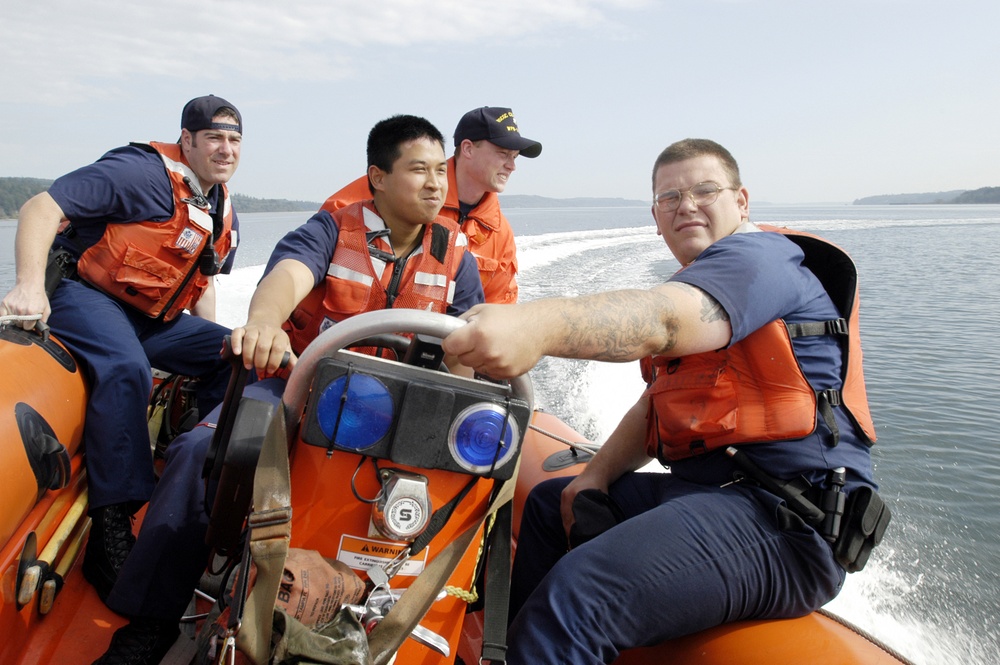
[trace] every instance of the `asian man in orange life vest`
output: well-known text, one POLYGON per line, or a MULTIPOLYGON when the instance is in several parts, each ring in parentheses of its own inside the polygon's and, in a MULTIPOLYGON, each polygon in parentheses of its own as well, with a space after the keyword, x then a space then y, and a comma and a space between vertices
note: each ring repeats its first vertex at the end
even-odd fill
MULTIPOLYGON (((459 121, 454 134, 455 152, 448 162, 448 195, 440 215, 458 222, 468 239, 469 249, 476 260, 487 303, 515 303, 518 297, 516 248, 513 231, 501 209, 498 195, 504 191, 516 167, 517 157, 535 158, 541 154, 542 144, 521 135, 512 110, 504 107, 481 107, 467 112, 459 121)), ((368 178, 364 175, 331 196, 324 205, 325 209, 332 210, 370 196, 368 178)))

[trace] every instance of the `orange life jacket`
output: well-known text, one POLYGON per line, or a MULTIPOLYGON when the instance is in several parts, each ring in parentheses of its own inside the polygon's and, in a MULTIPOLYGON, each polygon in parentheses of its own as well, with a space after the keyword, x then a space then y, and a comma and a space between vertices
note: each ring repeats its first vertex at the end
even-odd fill
POLYGON ((333 212, 332 217, 338 228, 337 242, 325 279, 306 296, 283 326, 290 338, 292 347, 296 354, 301 354, 311 341, 334 323, 363 312, 392 308, 408 308, 445 313, 455 294, 455 278, 465 250, 466 239, 454 222, 441 217, 425 226, 421 246, 407 257, 395 258, 387 238, 388 230, 376 212, 372 200, 352 204, 333 212))
POLYGON ((831 409, 843 406, 862 441, 871 446, 876 440, 862 372, 862 357, 858 321, 858 282, 855 264, 843 250, 817 236, 787 229, 760 225, 763 230, 781 233, 800 246, 805 254, 803 264, 817 276, 843 317, 832 321, 789 324, 779 319, 764 326, 726 349, 675 358, 656 356, 644 358, 641 363, 650 405, 647 421, 647 453, 664 460, 676 460, 731 445, 801 439, 815 432, 819 412, 838 441, 839 433, 831 409), (799 364, 791 342, 792 338, 810 335, 836 335, 842 348, 841 389, 817 391, 810 385, 799 364))
POLYGON ((469 242, 469 248, 475 257, 484 291, 485 302, 496 304, 509 304, 517 302, 519 290, 516 276, 518 269, 513 229, 501 209, 497 192, 486 192, 473 209, 466 215, 462 215, 458 194, 455 159, 449 159, 449 191, 441 215, 458 221, 469 242))
POLYGON ((79 276, 92 285, 151 317, 169 321, 198 301, 208 284, 209 276, 202 273, 199 267, 203 252, 214 250, 213 264, 217 270, 235 245, 232 232, 232 208, 227 188, 222 184, 222 230, 217 238, 213 237, 213 219, 209 212, 209 203, 189 183, 199 183, 198 178, 184 158, 179 144, 149 143, 162 158, 171 182, 174 202, 174 215, 168 220, 158 222, 108 223, 101 239, 81 253, 77 266, 79 276))
MULTIPOLYGON (((476 260, 484 293, 485 302, 497 304, 515 303, 518 295, 516 250, 513 230, 500 208, 498 195, 494 192, 486 192, 476 206, 463 218, 458 197, 455 157, 450 157, 447 162, 448 174, 448 192, 440 216, 457 222, 468 239, 468 248, 476 260)), ((371 198, 368 177, 364 175, 330 196, 321 208, 331 213, 351 203, 371 198)))

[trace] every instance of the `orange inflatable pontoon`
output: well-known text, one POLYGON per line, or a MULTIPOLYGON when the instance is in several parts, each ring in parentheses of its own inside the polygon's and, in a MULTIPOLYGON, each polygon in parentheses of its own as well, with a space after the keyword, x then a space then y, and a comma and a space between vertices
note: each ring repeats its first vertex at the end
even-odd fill
MULTIPOLYGON (((400 636, 396 663, 431 665, 479 663, 483 615, 467 612, 481 558, 481 527, 496 489, 517 471, 512 510, 514 546, 524 498, 533 485, 551 476, 577 474, 594 447, 554 415, 534 410, 530 383, 525 376, 508 385, 454 376, 422 366, 396 363, 342 351, 354 343, 394 332, 441 337, 464 323, 450 317, 409 310, 388 310, 356 316, 327 330, 301 356, 289 380, 282 404, 291 494, 290 547, 316 550, 351 567, 361 577, 401 604, 412 584, 456 538, 478 534, 447 574, 446 591, 433 597, 413 634, 400 636)), ((106 649, 113 631, 125 621, 103 606, 79 570, 87 530, 86 481, 80 442, 87 388, 71 358, 57 342, 0 325, 0 360, 5 368, 0 474, 0 575, 3 605, 0 609, 0 662, 21 665, 44 663, 88 665, 106 649), (38 443, 24 444, 22 430, 30 430, 38 443)), ((735 623, 648 648, 625 651, 617 664, 683 663, 742 665, 797 665, 801 663, 903 665, 907 661, 859 631, 821 611, 800 619, 735 623)), ((212 520, 224 533, 240 533, 250 501, 240 489, 232 509, 212 520)), ((187 663, 193 654, 192 628, 183 633, 164 663, 187 663)), ((247 428, 260 429, 260 420, 247 420, 232 429, 234 439, 247 428)), ((235 477, 252 477, 256 464, 235 477)), ((269 438, 257 430, 249 438, 269 438)))

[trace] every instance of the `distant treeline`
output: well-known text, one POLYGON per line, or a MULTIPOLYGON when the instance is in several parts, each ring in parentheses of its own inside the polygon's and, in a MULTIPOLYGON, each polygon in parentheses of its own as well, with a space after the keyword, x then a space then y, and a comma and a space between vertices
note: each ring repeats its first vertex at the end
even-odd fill
POLYGON ((239 213, 274 212, 317 211, 322 203, 296 200, 255 198, 241 194, 232 193, 234 209, 239 213))
POLYGON ((919 193, 873 196, 857 199, 852 203, 856 205, 890 205, 913 204, 993 204, 1000 203, 1000 187, 985 187, 974 190, 955 190, 943 192, 919 193))
POLYGON ((44 179, 15 177, 0 177, 0 219, 16 218, 20 208, 28 199, 42 191, 46 191, 53 181, 44 179))
MULTIPOLYGON (((503 195, 500 200, 505 208, 605 207, 648 206, 648 202, 618 198, 602 198, 590 197, 561 199, 530 195, 503 195)), ((0 218, 16 218, 20 208, 29 198, 42 191, 46 191, 53 181, 44 179, 30 178, 0 177, 0 218)), ((321 203, 308 201, 281 199, 267 199, 232 193, 234 208, 240 213, 314 211, 320 209, 321 203)))
MULTIPOLYGON (((985 187, 974 190, 957 190, 941 192, 871 196, 854 200, 854 205, 935 204, 1000 204, 1000 187, 985 187)), ((501 203, 506 208, 608 207, 646 206, 649 202, 619 198, 582 197, 578 198, 553 198, 530 195, 501 195, 501 203)), ((14 177, 0 177, 0 219, 16 218, 20 207, 31 197, 49 188, 53 181, 49 179, 14 177)), ((322 205, 318 202, 296 200, 259 198, 233 193, 234 207, 240 213, 315 211, 322 205)))
POLYGON ((973 190, 967 191, 956 197, 951 203, 966 204, 964 203, 974 204, 1000 203, 1000 187, 986 187, 973 190))
MULTIPOLYGON (((12 177, 0 177, 0 219, 16 218, 21 207, 29 198, 48 189, 54 180, 47 179, 12 177)), ((280 199, 264 199, 233 193, 234 206, 238 212, 276 212, 317 211, 321 204, 316 202, 280 199)))

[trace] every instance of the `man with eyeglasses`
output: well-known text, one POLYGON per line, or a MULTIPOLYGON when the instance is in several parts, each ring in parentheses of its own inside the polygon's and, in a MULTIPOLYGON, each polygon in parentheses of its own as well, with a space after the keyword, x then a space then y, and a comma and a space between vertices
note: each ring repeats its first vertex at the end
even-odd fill
POLYGON ((749 195, 730 152, 711 140, 689 139, 671 145, 658 156, 653 169, 653 215, 658 231, 682 268, 665 283, 651 288, 536 301, 512 306, 477 306, 466 315, 469 324, 446 338, 444 347, 466 365, 495 377, 513 377, 528 370, 544 355, 623 362, 639 359, 647 388, 579 477, 549 480, 535 487, 525 505, 513 571, 508 664, 584 664, 614 661, 622 650, 656 643, 736 620, 800 617, 827 603, 840 591, 846 571, 860 570, 877 538, 861 554, 841 548, 848 530, 839 524, 843 495, 849 496, 843 523, 849 523, 854 502, 875 493, 869 450, 874 434, 864 389, 857 326, 856 271, 845 253, 815 236, 759 227, 749 222, 749 195), (670 473, 636 473, 653 459, 669 466, 670 473))

